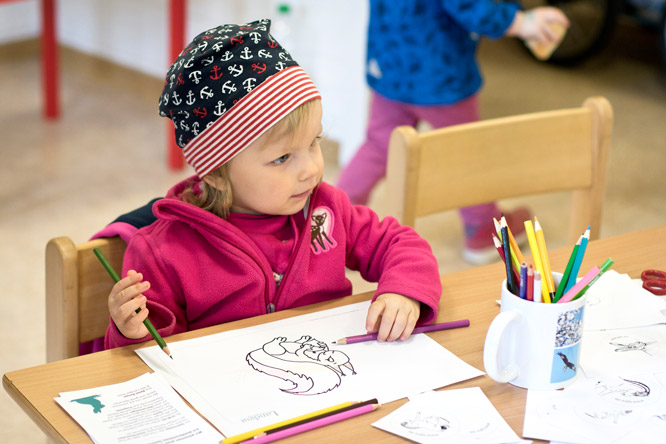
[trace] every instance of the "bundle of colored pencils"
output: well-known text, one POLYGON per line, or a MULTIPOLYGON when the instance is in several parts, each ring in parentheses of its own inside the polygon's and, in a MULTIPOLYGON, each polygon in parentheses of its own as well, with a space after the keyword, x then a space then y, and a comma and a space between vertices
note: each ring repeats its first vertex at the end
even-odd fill
POLYGON ((609 258, 601 267, 594 266, 578 281, 578 275, 590 236, 590 227, 580 236, 574 247, 566 268, 558 285, 554 281, 552 273, 543 230, 536 217, 533 224, 531 220, 524 221, 525 229, 534 264, 528 264, 524 259, 518 245, 509 227, 503 214, 500 221, 494 220, 497 235, 493 234, 494 244, 505 265, 507 280, 507 289, 514 294, 529 301, 551 303, 564 303, 580 298, 614 262, 609 258))

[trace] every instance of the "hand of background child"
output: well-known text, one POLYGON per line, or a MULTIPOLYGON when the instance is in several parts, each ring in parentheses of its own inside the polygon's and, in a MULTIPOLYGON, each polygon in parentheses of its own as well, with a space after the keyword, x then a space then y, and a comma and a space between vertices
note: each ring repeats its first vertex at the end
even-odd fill
POLYGON ((366 330, 371 333, 378 333, 377 340, 381 342, 385 341, 392 342, 398 339, 403 340, 408 339, 411 334, 420 315, 420 302, 402 295, 391 293, 384 293, 377 297, 375 301, 370 306, 366 320, 366 330))
POLYGON ((558 28, 565 29, 569 27, 569 21, 566 16, 560 9, 553 7, 537 7, 524 12, 518 11, 511 25, 505 34, 515 36, 527 41, 533 41, 540 44, 554 43, 558 43, 563 34, 558 32, 558 28))
POLYGON ((126 277, 117 282, 113 287, 108 299, 108 307, 112 318, 117 328, 126 338, 133 339, 139 339, 145 337, 149 332, 142 322, 148 317, 148 311, 146 307, 146 297, 140 293, 147 290, 150 286, 149 282, 143 280, 142 274, 130 269, 126 277), (139 307, 141 309, 137 314, 136 311, 139 307))

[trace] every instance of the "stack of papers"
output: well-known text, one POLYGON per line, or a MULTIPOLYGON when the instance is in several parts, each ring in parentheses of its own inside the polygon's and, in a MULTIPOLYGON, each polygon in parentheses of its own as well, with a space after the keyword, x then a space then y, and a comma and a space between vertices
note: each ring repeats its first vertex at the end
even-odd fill
POLYGON ((89 389, 62 393, 55 399, 84 429, 95 443, 106 444, 124 443, 129 444, 164 443, 219 443, 223 436, 191 409, 169 385, 157 374, 147 373, 139 377, 122 383, 89 389))

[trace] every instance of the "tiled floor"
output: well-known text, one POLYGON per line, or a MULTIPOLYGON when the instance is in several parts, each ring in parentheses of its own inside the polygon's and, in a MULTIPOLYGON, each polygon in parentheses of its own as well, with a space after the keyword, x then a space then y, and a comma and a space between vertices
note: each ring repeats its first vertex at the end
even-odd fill
MULTIPOLYGON (((0 164, 2 169, 0 195, 0 282, 3 292, 0 319, 0 373, 44 363, 44 246, 51 237, 66 235, 79 243, 121 213, 165 192, 170 185, 191 172, 168 172, 164 158, 166 130, 164 120, 156 115, 156 102, 162 82, 64 51, 62 63, 62 120, 45 123, 41 118, 41 100, 37 45, 0 48, 0 164)), ((615 126, 609 166, 608 187, 601 230, 603 237, 666 223, 666 75, 660 70, 656 35, 630 26, 619 34, 606 54, 575 68, 560 68, 532 61, 515 41, 483 42, 480 54, 486 81, 481 97, 482 116, 489 117, 580 105, 588 95, 605 95, 615 107, 615 126)), ((461 228, 456 212, 421 220, 417 227, 433 246, 443 272, 470 267, 459 258, 461 228)), ((568 201, 564 194, 505 202, 506 207, 527 201, 541 221, 551 249, 564 245, 568 201)), ((0 443, 45 443, 42 433, 2 390, 0 394, 0 443)), ((382 185, 374 192, 371 205, 382 213, 382 185)), ((339 168, 329 164, 325 179, 334 181, 339 168)), ((352 276, 358 291, 372 287, 352 276)))

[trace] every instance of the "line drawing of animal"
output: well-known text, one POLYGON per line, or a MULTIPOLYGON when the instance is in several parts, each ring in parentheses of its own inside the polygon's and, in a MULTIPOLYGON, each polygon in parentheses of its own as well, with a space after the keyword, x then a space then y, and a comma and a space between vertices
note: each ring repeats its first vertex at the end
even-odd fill
POLYGON ((637 340, 628 343, 616 342, 611 341, 609 344, 615 347, 615 352, 641 351, 648 355, 652 356, 647 347, 656 342, 648 342, 637 340))
POLYGON ((450 428, 450 421, 440 416, 429 415, 427 416, 423 415, 421 411, 417 411, 414 419, 407 420, 400 423, 402 427, 406 428, 412 433, 428 436, 434 436, 450 428))
POLYGON ((568 369, 570 369, 575 372, 576 371, 576 367, 574 363, 570 362, 568 358, 564 353, 558 352, 557 351, 557 355, 560 357, 564 364, 563 371, 565 371, 568 369))
POLYGON ((597 383, 596 391, 601 396, 605 396, 613 394, 618 394, 622 398, 644 398, 650 396, 651 390, 649 386, 639 381, 635 381, 623 378, 619 378, 627 383, 627 384, 622 383, 615 385, 601 381, 597 383))
POLYGON ((260 348, 249 352, 246 357, 248 364, 256 371, 290 382, 291 386, 279 389, 283 392, 298 395, 317 395, 331 391, 340 385, 344 376, 357 375, 349 358, 344 352, 329 349, 327 344, 308 335, 304 335, 296 341, 288 341, 286 337, 277 337, 266 343, 260 348))

